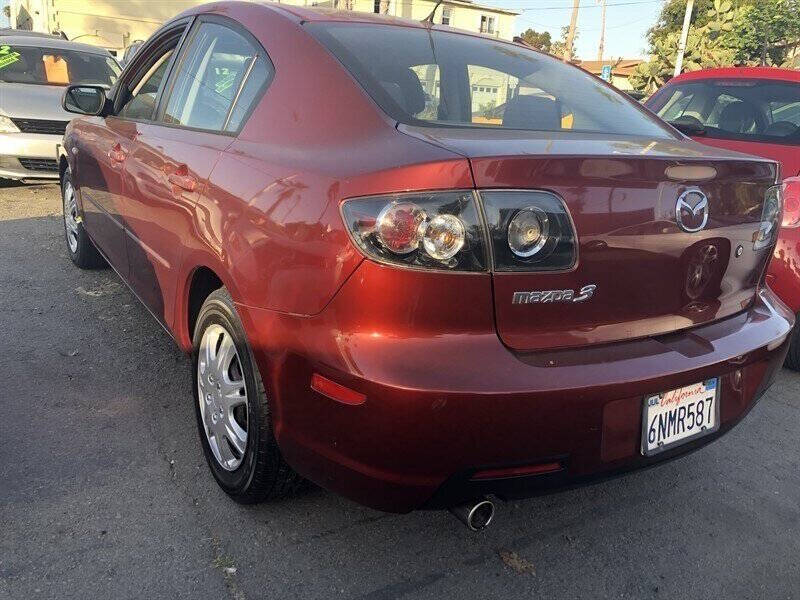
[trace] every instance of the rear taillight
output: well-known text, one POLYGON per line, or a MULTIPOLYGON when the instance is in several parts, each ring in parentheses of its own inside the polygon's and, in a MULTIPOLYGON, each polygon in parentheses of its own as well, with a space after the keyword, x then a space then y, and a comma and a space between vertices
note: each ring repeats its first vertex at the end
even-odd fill
POLYGON ((766 192, 762 210, 761 220, 758 231, 754 234, 754 249, 757 250, 771 246, 776 241, 779 229, 782 222, 782 202, 781 185, 770 187, 766 192))
POLYGON ((480 192, 491 240, 495 271, 548 271, 569 269, 575 264, 577 257, 575 230, 567 209, 561 199, 549 192, 537 191, 510 191, 499 190, 480 192))
POLYGON ((491 260, 495 271, 549 271, 570 269, 577 260, 576 236, 573 224, 565 205, 558 197, 548 192, 493 190, 476 193, 469 191, 419 193, 349 199, 342 204, 343 218, 356 244, 369 256, 382 262, 415 267, 443 269, 454 271, 486 271, 491 260), (484 222, 478 205, 483 205, 484 222), (491 254, 487 250, 487 239, 491 246, 491 254))
POLYGON ((783 206, 783 216, 781 226, 788 228, 795 228, 800 226, 800 177, 795 177, 784 180, 782 188, 783 206))
POLYGON ((474 194, 470 191, 403 194, 383 197, 370 197, 347 200, 342 206, 343 218, 356 244, 369 256, 381 261, 405 266, 463 271, 486 271, 487 266, 485 237, 474 194))

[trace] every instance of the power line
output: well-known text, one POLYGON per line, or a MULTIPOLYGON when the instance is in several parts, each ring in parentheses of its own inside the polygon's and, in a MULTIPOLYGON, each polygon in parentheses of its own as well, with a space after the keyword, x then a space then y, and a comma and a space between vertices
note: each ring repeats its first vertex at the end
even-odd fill
MULTIPOLYGON (((624 28, 645 21, 650 20, 651 16, 648 16, 624 23, 607 26, 605 30, 624 28)), ((516 18, 525 23, 539 27, 543 29, 561 29, 555 25, 540 23, 521 16, 517 16, 516 18)), ((578 31, 581 33, 600 31, 600 27, 578 27, 578 31)))

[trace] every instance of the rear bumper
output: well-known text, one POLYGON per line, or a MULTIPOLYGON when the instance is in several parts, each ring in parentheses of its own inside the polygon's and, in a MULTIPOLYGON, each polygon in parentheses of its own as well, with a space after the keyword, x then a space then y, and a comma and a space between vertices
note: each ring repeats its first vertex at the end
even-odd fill
MULTIPOLYGON (((783 362, 794 317, 766 288, 749 309, 725 320, 673 334, 610 344, 600 347, 521 354, 508 350, 493 331, 468 331, 443 335, 419 331, 405 335, 386 335, 367 326, 373 313, 387 308, 359 305, 358 284, 348 284, 320 316, 301 318, 240 306, 240 311, 264 379, 273 397, 273 424, 282 453, 298 472, 320 485, 368 506, 394 512, 451 505, 481 494, 520 496, 583 482, 664 461, 698 447, 725 433, 750 410, 783 362), (721 426, 719 432, 648 459, 640 454, 642 404, 644 395, 686 385, 712 377, 721 377, 721 426), (315 371, 367 396, 365 403, 355 406, 342 404, 310 389, 309 382, 315 371), (475 471, 553 462, 561 464, 560 472, 544 475, 472 481, 475 471), (784 339, 775 349, 766 348, 784 339)), ((366 261, 361 268, 376 269, 366 261)))
POLYGON ((62 136, 56 135, 21 133, 0 134, 0 177, 19 180, 26 179, 58 179, 58 146, 62 144, 63 140, 62 136))
MULTIPOLYGON (((474 478, 478 469, 470 468, 453 475, 439 487, 432 497, 427 500, 422 508, 431 509, 444 509, 485 495, 495 495, 505 500, 527 498, 596 483, 625 475, 633 471, 647 469, 694 452, 723 436, 746 416, 772 384, 788 350, 788 342, 784 342, 781 348, 776 351, 778 358, 768 357, 754 364, 746 365, 740 370, 744 375, 743 379, 761 380, 752 396, 731 387, 733 376, 731 372, 722 378, 723 391, 722 396, 723 406, 731 402, 731 395, 737 406, 723 417, 721 427, 714 433, 687 443, 652 457, 644 457, 639 451, 640 438, 635 435, 634 428, 640 428, 642 398, 638 397, 610 404, 613 408, 608 412, 625 411, 625 421, 635 415, 638 421, 623 428, 611 421, 603 423, 603 437, 624 435, 628 452, 620 460, 609 463, 602 454, 596 467, 582 470, 570 469, 566 464, 564 469, 539 475, 498 478, 487 480, 474 478), (631 440, 635 437, 636 450, 632 452, 631 440)), ((571 457, 553 457, 557 459, 568 459, 571 457)), ((601 449, 606 447, 602 438, 601 449)))

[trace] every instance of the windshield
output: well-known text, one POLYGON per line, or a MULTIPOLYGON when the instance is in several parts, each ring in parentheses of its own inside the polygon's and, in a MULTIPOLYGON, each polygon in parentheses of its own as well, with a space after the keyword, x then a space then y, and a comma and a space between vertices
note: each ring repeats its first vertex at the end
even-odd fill
POLYGON ((107 56, 79 51, 22 46, 0 45, 0 81, 11 83, 23 83, 47 85, 94 84, 111 86, 116 80, 121 70, 114 59, 107 56))
POLYGON ((539 131, 569 131, 596 132, 653 137, 672 137, 668 130, 635 106, 633 101, 610 88, 589 74, 554 58, 517 45, 468 35, 419 28, 376 25, 332 23, 308 23, 307 27, 345 66, 385 112, 398 121, 409 124, 505 128, 539 131))
POLYGON ((670 85, 651 103, 659 116, 665 120, 692 128, 692 134, 718 138, 793 144, 800 143, 800 83, 740 79, 742 80, 712 80, 670 85))

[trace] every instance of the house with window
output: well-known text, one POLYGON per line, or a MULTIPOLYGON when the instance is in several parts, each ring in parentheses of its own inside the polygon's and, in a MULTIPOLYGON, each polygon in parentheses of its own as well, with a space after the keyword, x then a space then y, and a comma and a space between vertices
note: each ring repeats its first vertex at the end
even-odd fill
MULTIPOLYGON (((83 0, 10 0, 10 23, 12 28, 47 33, 63 33, 68 39, 103 47, 120 57, 128 46, 139 40, 145 40, 163 23, 177 14, 191 7, 202 4, 209 0, 166 0, 155 2, 148 0, 129 0, 125 2, 87 2, 83 0)), ((436 10, 434 22, 511 41, 513 34, 516 11, 478 4, 469 0, 444 0, 436 10)), ((436 4, 434 0, 282 0, 283 4, 321 7, 375 13, 421 20, 428 16, 436 4)))
POLYGON ((610 83, 619 89, 627 91, 634 89, 628 80, 636 69, 637 66, 646 61, 642 58, 628 59, 619 58, 602 61, 585 60, 585 61, 578 60, 574 61, 576 65, 597 76, 601 76, 604 67, 609 67, 611 70, 611 78, 610 83))
MULTIPOLYGON (((515 17, 520 13, 513 10, 480 4, 467 0, 443 0, 437 9, 434 18, 434 23, 445 25, 504 39, 511 40, 513 36, 515 17)), ((436 6, 435 0, 287 0, 283 3, 308 6, 318 6, 383 14, 419 20, 425 19, 436 6)))

